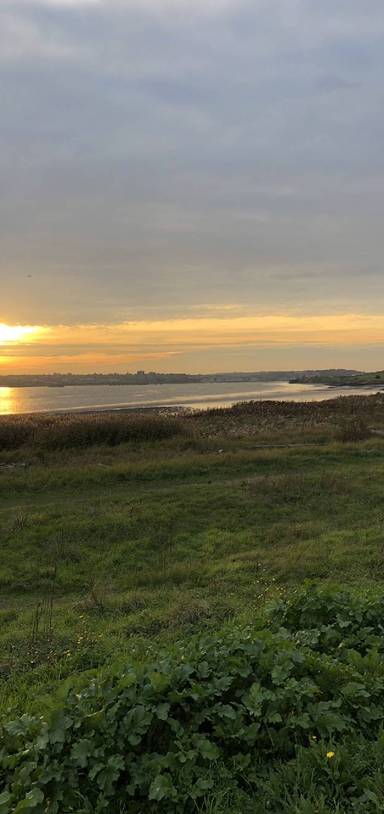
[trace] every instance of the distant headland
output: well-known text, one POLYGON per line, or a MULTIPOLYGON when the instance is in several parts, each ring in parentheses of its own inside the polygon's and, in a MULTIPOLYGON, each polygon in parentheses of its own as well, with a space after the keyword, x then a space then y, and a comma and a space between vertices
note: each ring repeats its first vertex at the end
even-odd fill
POLYGON ((208 374, 167 373, 139 370, 133 373, 129 372, 121 373, 88 373, 84 374, 66 373, 36 374, 0 374, 0 387, 57 387, 95 385, 133 385, 206 383, 219 382, 258 382, 281 381, 296 383, 344 385, 375 384, 379 376, 384 384, 384 372, 379 374, 369 373, 354 370, 334 369, 327 370, 231 372, 208 374))

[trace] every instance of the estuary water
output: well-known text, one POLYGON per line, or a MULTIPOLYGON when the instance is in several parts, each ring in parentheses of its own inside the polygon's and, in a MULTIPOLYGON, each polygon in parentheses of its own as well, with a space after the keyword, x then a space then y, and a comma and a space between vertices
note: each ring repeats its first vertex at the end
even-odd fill
POLYGON ((322 385, 306 385, 290 384, 284 380, 265 382, 210 382, 183 384, 131 385, 96 385, 53 387, 0 388, 0 414, 12 414, 46 412, 90 411, 112 409, 116 410, 157 407, 178 407, 194 409, 206 409, 216 407, 227 407, 242 401, 253 400, 269 400, 312 401, 350 395, 364 395, 378 392, 378 388, 332 388, 322 385))

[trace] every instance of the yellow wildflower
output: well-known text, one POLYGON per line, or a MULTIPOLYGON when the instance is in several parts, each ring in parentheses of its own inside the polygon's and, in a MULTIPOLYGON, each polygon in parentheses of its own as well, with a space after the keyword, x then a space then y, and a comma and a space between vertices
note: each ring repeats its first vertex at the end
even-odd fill
POLYGON ((334 758, 335 754, 335 752, 333 751, 328 751, 326 755, 328 759, 330 759, 334 758))

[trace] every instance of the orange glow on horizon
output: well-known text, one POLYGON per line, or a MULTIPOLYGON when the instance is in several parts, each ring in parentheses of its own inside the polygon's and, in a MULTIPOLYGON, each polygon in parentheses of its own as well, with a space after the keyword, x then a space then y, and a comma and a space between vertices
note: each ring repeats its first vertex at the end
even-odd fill
POLYGON ((174 370, 189 370, 188 355, 193 354, 193 368, 205 373, 205 353, 210 354, 209 367, 215 364, 213 354, 243 348, 287 350, 291 347, 306 348, 309 357, 311 348, 347 349, 356 346, 384 345, 384 316, 380 314, 265 314, 237 313, 230 315, 227 307, 216 315, 188 316, 176 318, 150 319, 104 324, 29 326, 0 324, 0 369, 5 373, 40 373, 60 371, 84 372, 126 370, 135 365, 144 369, 161 369, 161 360, 168 361, 167 369, 172 371, 171 358, 175 358, 174 370))

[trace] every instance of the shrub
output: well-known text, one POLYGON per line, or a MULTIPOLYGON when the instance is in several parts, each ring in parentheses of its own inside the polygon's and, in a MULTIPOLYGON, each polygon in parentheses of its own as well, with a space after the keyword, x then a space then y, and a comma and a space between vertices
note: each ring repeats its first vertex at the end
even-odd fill
POLYGON ((277 603, 271 607, 270 617, 275 630, 280 626, 294 635, 296 640, 304 643, 313 650, 338 656, 341 660, 345 651, 352 650, 364 655, 374 647, 380 652, 384 650, 384 597, 356 597, 348 591, 330 586, 321 586, 314 583, 295 593, 289 601, 277 603))
POLYGON ((30 443, 33 436, 33 426, 31 422, 23 418, 19 418, 17 419, 13 417, 9 418, 0 417, 0 450, 9 450, 16 449, 26 444, 30 443))
POLYGON ((336 440, 346 443, 366 440, 371 437, 371 432, 365 421, 361 417, 355 416, 351 418, 344 418, 339 424, 336 430, 335 436, 336 440))
POLYGON ((345 810, 356 810, 355 801, 366 801, 366 811, 380 811, 371 807, 373 787, 365 793, 362 773, 355 793, 352 775, 336 757, 333 769, 329 762, 352 739, 358 737, 368 744, 378 740, 384 715, 384 680, 381 660, 368 672, 356 650, 354 659, 342 660, 336 639, 321 636, 321 653, 317 653, 318 641, 302 642, 303 631, 335 629, 340 638, 341 631, 350 630, 360 648, 359 617, 366 631, 372 629, 376 648, 384 643, 379 620, 383 601, 356 600, 342 591, 322 592, 311 587, 288 603, 276 605, 271 614, 272 626, 285 625, 279 632, 233 628, 220 635, 202 637, 141 668, 126 667, 95 678, 82 688, 71 688, 48 717, 38 718, 25 715, 2 726, 0 755, 0 813, 32 811, 36 814, 135 811, 192 812, 208 793, 231 778, 232 789, 241 788, 246 777, 247 789, 272 800, 271 784, 279 774, 287 780, 286 799, 276 803, 275 811, 312 811, 308 808, 288 809, 289 783, 294 790, 293 776, 315 777, 319 794, 324 793, 324 807, 329 804, 336 785, 345 810))

